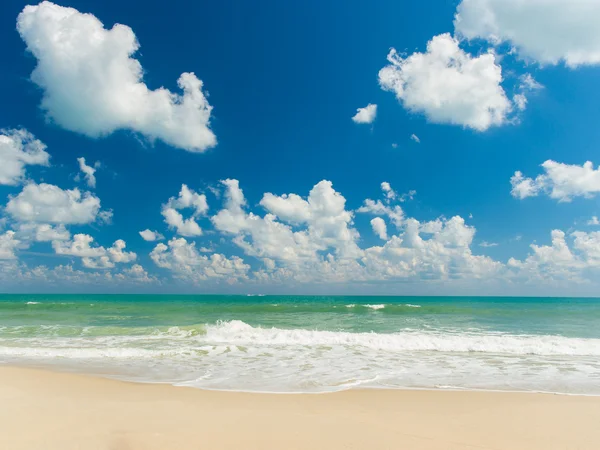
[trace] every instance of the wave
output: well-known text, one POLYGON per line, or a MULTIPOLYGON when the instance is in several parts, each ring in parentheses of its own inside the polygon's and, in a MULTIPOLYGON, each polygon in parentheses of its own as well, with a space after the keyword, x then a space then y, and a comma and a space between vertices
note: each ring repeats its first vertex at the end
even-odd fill
POLYGON ((421 352, 482 353, 514 355, 569 356, 600 356, 600 339, 566 337, 551 335, 524 335, 493 333, 481 331, 461 332, 451 332, 412 330, 390 333, 335 331, 254 327, 240 320, 218 321, 214 324, 201 324, 188 326, 127 328, 121 327, 70 327, 52 326, 3 328, 0 332, 9 339, 0 339, 0 355, 16 355, 21 352, 40 357, 40 353, 61 347, 61 353, 55 356, 68 356, 62 350, 90 350, 101 356, 107 350, 116 357, 135 356, 127 352, 130 347, 134 352, 143 349, 138 356, 152 356, 156 347, 164 347, 173 354, 184 352, 194 352, 206 345, 264 348, 307 347, 332 348, 339 347, 370 351, 382 351, 388 353, 421 352))
POLYGON ((318 331, 299 329, 259 328, 238 320, 234 320, 211 325, 207 325, 205 339, 212 342, 237 345, 284 346, 343 346, 360 347, 391 352, 422 351, 451 352, 474 352, 521 355, 555 355, 600 356, 600 339, 571 338, 551 335, 525 335, 466 333, 447 333, 420 331, 406 331, 395 333, 358 333, 339 331, 318 331))

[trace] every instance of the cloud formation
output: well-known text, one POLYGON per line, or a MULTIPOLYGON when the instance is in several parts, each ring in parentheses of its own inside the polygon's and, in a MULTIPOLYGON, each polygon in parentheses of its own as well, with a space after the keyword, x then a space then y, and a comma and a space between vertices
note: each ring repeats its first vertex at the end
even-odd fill
POLYGON ((118 23, 108 30, 93 14, 84 14, 73 8, 63 7, 44 0, 38 5, 25 7, 17 18, 17 30, 38 63, 31 76, 32 81, 43 90, 42 108, 50 119, 63 128, 95 138, 108 135, 118 130, 129 130, 142 135, 151 141, 159 139, 172 146, 193 152, 201 152, 216 145, 216 138, 210 127, 211 107, 202 89, 204 84, 192 73, 182 73, 177 82, 182 94, 174 93, 163 87, 152 90, 143 81, 143 69, 139 61, 133 57, 140 47, 132 28, 118 23))
POLYGON ((397 98, 408 111, 425 115, 429 121, 434 123, 458 125, 480 131, 507 123, 513 106, 502 88, 502 70, 493 53, 486 53, 475 57, 459 48, 459 41, 448 34, 442 34, 432 38, 429 42, 425 53, 416 52, 406 57, 400 56, 396 50, 392 48, 387 57, 389 64, 379 71, 379 83, 383 90, 394 92, 397 98))
POLYGON ((89 192, 82 194, 77 188, 70 190, 64 190, 57 186, 44 183, 38 184, 29 182, 18 195, 11 197, 6 206, 5 210, 16 221, 25 222, 59 224, 71 225, 76 224, 88 224, 94 222, 99 214, 100 208, 100 199, 89 192))
POLYGON ((86 161, 84 157, 77 158, 77 162, 78 160, 80 170, 83 174, 87 184, 91 188, 96 188, 96 182, 95 173, 99 165, 97 162, 93 167, 86 164, 86 161))
POLYGON ((189 187, 183 183, 178 197, 171 197, 167 203, 163 205, 161 213, 169 227, 176 230, 179 235, 188 237, 201 236, 203 233, 195 218, 205 215, 208 209, 206 197, 204 194, 199 194, 188 188, 189 187), (185 220, 179 210, 194 209, 193 216, 185 220))
POLYGON ((358 124, 368 124, 373 123, 376 117, 377 111, 377 104, 369 104, 365 107, 357 109, 357 112, 352 118, 353 121, 358 124))
POLYGON ((23 129, 18 130, 2 130, 0 133, 0 185, 17 185, 23 182, 25 178, 25 165, 36 165, 49 166, 50 155, 45 151, 46 147, 42 142, 38 140, 30 133, 23 129))
POLYGON ((581 166, 561 163, 551 160, 547 160, 541 166, 546 172, 534 178, 525 177, 519 170, 511 177, 512 195, 520 199, 544 194, 561 202, 569 202, 576 197, 592 198, 600 192, 600 168, 594 169, 593 162, 587 161, 581 166))
POLYGON ((568 2, 560 0, 462 0, 457 9, 454 23, 457 34, 467 39, 483 39, 495 44, 508 41, 521 56, 537 61, 542 64, 557 64, 561 62, 572 68, 584 65, 600 64, 600 30, 597 25, 600 20, 600 3, 594 0, 572 0, 568 2))
POLYGON ((164 239, 164 236, 160 233, 156 231, 153 231, 149 229, 145 229, 147 230, 140 231, 139 233, 142 238, 146 241, 150 242, 162 240, 164 239))

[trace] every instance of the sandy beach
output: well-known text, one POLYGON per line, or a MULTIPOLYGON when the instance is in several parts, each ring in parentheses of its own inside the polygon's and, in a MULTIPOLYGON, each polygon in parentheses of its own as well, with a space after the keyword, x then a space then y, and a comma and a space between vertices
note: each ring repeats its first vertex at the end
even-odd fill
POLYGON ((382 390, 357 390, 318 395, 254 394, 209 391, 166 385, 129 383, 90 376, 2 366, 0 373, 0 448, 10 450, 177 450, 210 448, 221 449, 412 449, 420 450, 497 449, 596 449, 600 447, 600 397, 515 393, 382 390))

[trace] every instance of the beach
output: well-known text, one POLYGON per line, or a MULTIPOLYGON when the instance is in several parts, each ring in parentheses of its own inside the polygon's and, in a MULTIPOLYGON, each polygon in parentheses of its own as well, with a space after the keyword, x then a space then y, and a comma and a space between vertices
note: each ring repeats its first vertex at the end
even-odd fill
POLYGON ((187 450, 208 448, 223 449, 388 449, 442 450, 503 449, 509 450, 597 449, 600 441, 600 397, 523 393, 515 393, 400 390, 355 390, 325 394, 266 394, 212 391, 158 384, 132 383, 84 375, 5 366, 0 368, 0 448, 9 450, 187 450))

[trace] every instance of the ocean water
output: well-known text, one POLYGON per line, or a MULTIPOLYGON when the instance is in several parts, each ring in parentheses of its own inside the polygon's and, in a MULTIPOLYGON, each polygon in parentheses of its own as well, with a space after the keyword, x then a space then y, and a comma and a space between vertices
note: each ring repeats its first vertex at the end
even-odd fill
POLYGON ((355 388, 471 389, 551 392, 600 395, 600 300, 567 298, 407 297, 179 296, 149 295, 0 295, 0 364, 30 365, 96 374, 134 381, 167 383, 209 389, 272 392, 324 392, 355 388))

